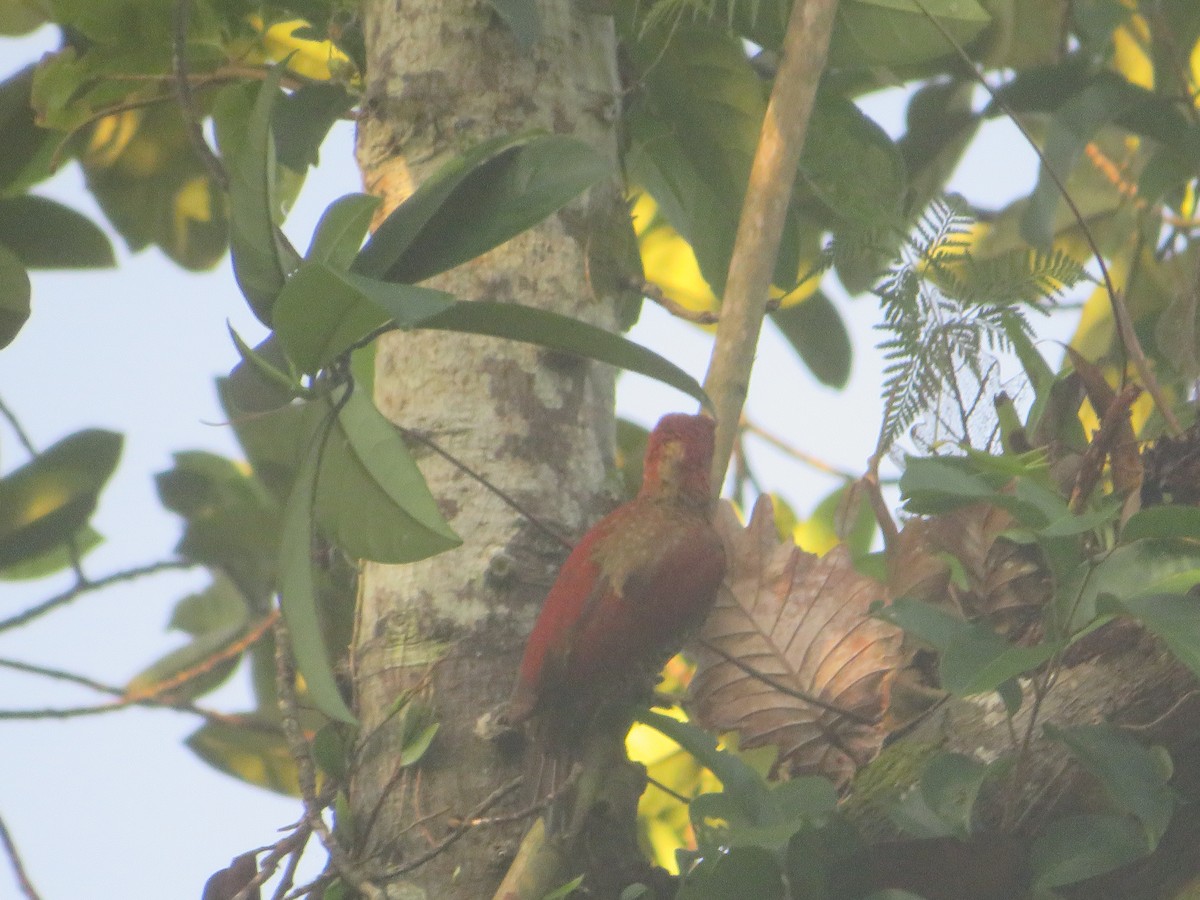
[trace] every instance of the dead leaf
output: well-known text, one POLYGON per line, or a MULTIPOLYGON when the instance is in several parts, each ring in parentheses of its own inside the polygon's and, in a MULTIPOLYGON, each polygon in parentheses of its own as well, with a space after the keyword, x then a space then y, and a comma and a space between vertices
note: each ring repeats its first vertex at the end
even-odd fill
MULTIPOLYGON (((248 852, 235 858, 227 868, 218 871, 209 878, 205 885, 201 900, 227 900, 235 896, 247 886, 257 873, 258 869, 255 852, 248 852)), ((248 894, 249 900, 259 900, 261 894, 259 888, 255 887, 248 894)))
POLYGON ((986 621, 994 630, 1016 641, 1026 636, 1039 620, 1040 612, 1048 600, 1050 588, 1035 550, 1002 537, 1016 523, 1009 513, 998 506, 982 503, 961 507, 930 519, 913 518, 906 522, 888 562, 890 596, 905 596, 928 602, 965 619, 986 621), (958 563, 952 579, 950 558, 958 563))
POLYGON ((886 596, 883 586, 855 571, 843 546, 820 557, 800 551, 791 540, 781 541, 776 532, 770 498, 761 495, 748 525, 743 529, 730 505, 722 504, 714 523, 726 546, 727 574, 723 589, 691 652, 699 664, 691 685, 689 709, 700 724, 714 731, 737 731, 743 748, 775 746, 778 751, 772 775, 823 774, 842 784, 877 753, 887 732, 881 723, 890 677, 903 662, 900 630, 867 615, 870 604, 886 596))

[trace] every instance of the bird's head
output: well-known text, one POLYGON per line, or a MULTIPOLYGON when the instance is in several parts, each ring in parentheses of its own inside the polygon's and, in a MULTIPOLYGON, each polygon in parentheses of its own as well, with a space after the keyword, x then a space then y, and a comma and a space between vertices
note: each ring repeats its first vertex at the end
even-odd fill
POLYGON ((669 414, 661 419, 649 436, 643 471, 643 481, 639 497, 654 497, 681 500, 699 505, 707 505, 709 501, 709 475, 714 449, 715 422, 703 415, 669 414))

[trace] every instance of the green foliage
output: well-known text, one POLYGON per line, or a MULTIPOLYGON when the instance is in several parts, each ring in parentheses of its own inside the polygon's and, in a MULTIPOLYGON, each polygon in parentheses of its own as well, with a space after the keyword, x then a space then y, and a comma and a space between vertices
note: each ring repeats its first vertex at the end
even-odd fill
POLYGON ((254 312, 264 324, 270 324, 273 305, 287 278, 299 263, 299 259, 278 228, 283 210, 277 196, 277 156, 271 125, 273 110, 280 94, 279 84, 285 70, 278 65, 252 94, 247 85, 236 85, 227 89, 218 100, 214 115, 218 142, 229 181, 230 245, 235 277, 239 286, 254 312))
POLYGON ((883 320, 878 327, 889 334, 879 345, 885 356, 884 413, 876 452, 884 453, 920 414, 938 405, 944 393, 959 399, 976 395, 963 387, 964 371, 980 386, 987 380, 985 355, 1028 346, 1032 332, 1020 307, 1048 300, 1083 277, 1080 266, 1064 254, 1022 254, 975 264, 966 237, 973 222, 948 201, 938 201, 919 219, 905 253, 874 290, 881 300, 883 320))
POLYGON ((96 507, 100 492, 114 472, 123 444, 123 437, 113 432, 91 429, 78 432, 61 440, 0 480, 0 570, 15 566, 34 566, 52 554, 61 561, 61 550, 80 537, 96 507))
POLYGON ((598 151, 577 140, 561 136, 532 134, 488 140, 452 159, 427 180, 379 226, 352 266, 354 273, 391 282, 416 283, 472 259, 534 225, 597 182, 612 174, 610 164, 598 151))
MULTIPOLYGON (((13 34, 39 23, 47 10, 67 33, 63 49, 0 85, 0 346, 12 340, 30 312, 28 268, 112 265, 111 243, 85 216, 27 192, 59 161, 78 155, 99 206, 131 249, 155 245, 186 267, 211 266, 230 244, 239 285, 270 335, 254 347, 232 335, 242 361, 221 385, 222 399, 251 467, 203 453, 181 453, 157 482, 162 503, 185 520, 178 556, 213 570, 213 585, 178 602, 170 622, 188 641, 135 675, 129 691, 188 701, 216 688, 246 657, 258 706, 250 716, 210 721, 188 740, 201 759, 248 782, 295 793, 296 769, 281 734, 270 636, 244 648, 279 594, 307 694, 301 716, 324 774, 345 779, 359 738, 336 671, 346 640, 356 558, 409 563, 459 543, 415 466, 403 435, 369 401, 370 340, 383 329, 436 329, 522 341, 648 374, 703 401, 700 385, 664 359, 598 328, 514 303, 470 302, 416 284, 507 241, 614 174, 607 157, 566 136, 522 134, 463 149, 364 241, 379 201, 357 193, 332 202, 301 259, 279 227, 332 122, 357 103, 365 44, 351 3, 317 1, 261 7, 265 26, 302 15, 298 38, 331 39, 350 59, 329 82, 308 81, 285 61, 258 82, 213 89, 222 66, 265 61, 245 4, 194 0, 185 57, 198 83, 193 109, 181 117, 170 81, 171 4, 113 0, 4 5, 0 31, 13 34), (195 154, 186 119, 213 116, 229 193, 195 154)), ((1027 199, 995 214, 988 237, 970 241, 975 219, 956 204, 935 199, 981 120, 1002 110, 972 111, 972 86, 941 62, 950 49, 923 9, 986 66, 1004 70, 1004 102, 1043 127, 1047 165, 1066 180, 1102 251, 1129 265, 1128 301, 1158 373, 1179 396, 1195 375, 1196 308, 1187 245, 1200 147, 1200 128, 1178 98, 1180 52, 1200 37, 1200 16, 1187 0, 1159 3, 1146 47, 1156 89, 1139 86, 1116 64, 1114 27, 1136 24, 1135 11, 1115 0, 1074 4, 1064 33, 1049 3, 958 0, 843 0, 774 280, 786 292, 811 270, 832 269, 851 292, 870 286, 903 241, 902 253, 879 284, 888 367, 879 454, 948 395, 965 415, 988 396, 989 354, 1011 349, 1022 361, 1037 399, 1026 421, 1001 402, 1003 453, 975 452, 968 423, 950 433, 963 455, 907 459, 900 485, 908 513, 933 519, 976 506, 1005 512, 1000 545, 1025 549, 1046 590, 1026 632, 911 595, 877 611, 937 657, 925 670, 956 697, 998 692, 1008 716, 1033 716, 1072 645, 1117 619, 1135 620, 1200 675, 1200 625, 1194 594, 1200 575, 1196 509, 1161 505, 1131 515, 1127 496, 1073 496, 1067 470, 1087 448, 1077 385, 1041 360, 1025 317, 1086 277, 1063 246, 1079 232, 1047 170, 1027 199), (911 100, 907 135, 894 142, 851 101, 885 70, 897 79, 927 78, 911 100), (1119 185, 1094 158, 1117 148, 1119 185)), ((787 0, 618 0, 612 5, 626 49, 624 172, 693 250, 704 278, 719 294, 790 4, 787 0), (746 38, 768 51, 751 64, 746 38)), ((842 804, 829 781, 808 777, 774 785, 695 727, 646 716, 719 777, 723 790, 694 798, 689 809, 699 848, 683 857, 680 897, 859 900, 870 893, 869 849, 842 816, 870 788, 870 769, 842 804)), ((1158 846, 1176 810, 1169 755, 1109 725, 1043 725, 1099 786, 1096 808, 1040 825, 1029 864, 1040 895, 1141 858, 1158 846)), ((62 441, 0 480, 0 578, 62 570, 101 540, 88 523, 120 453, 119 435, 87 430, 62 441)), ((1006 787, 1015 753, 993 763, 925 747, 887 813, 909 835, 940 840, 981 839, 978 798, 1006 787)), ((838 310, 821 291, 771 314, 783 334, 822 383, 843 386, 850 372, 850 342, 838 310)), ((419 765, 440 731, 432 709, 407 694, 396 702, 402 767, 419 765)), ((492 0, 491 8, 527 56, 542 25, 531 0, 492 0)), ((860 554, 869 548, 874 524, 860 514, 848 540, 860 554)), ((621 429, 632 480, 645 433, 621 429)), ((812 517, 830 533, 840 512, 836 495, 812 517)), ((970 586, 967 560, 946 561, 956 591, 970 586)), ((338 836, 354 841, 344 797, 337 809, 338 836)), ((352 893, 334 881, 325 897, 352 893)), ((890 889, 871 898, 913 897, 890 889)))

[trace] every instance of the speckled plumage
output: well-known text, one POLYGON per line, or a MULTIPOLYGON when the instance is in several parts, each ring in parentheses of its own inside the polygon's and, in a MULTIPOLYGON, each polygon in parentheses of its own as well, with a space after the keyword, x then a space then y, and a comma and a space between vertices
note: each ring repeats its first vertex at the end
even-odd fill
POLYGON ((527 644, 508 716, 514 724, 536 716, 550 742, 563 743, 578 737, 605 704, 645 694, 662 663, 681 647, 689 632, 700 625, 712 605, 726 569, 722 543, 710 523, 709 471, 713 452, 713 422, 705 417, 676 414, 663 417, 649 438, 640 493, 593 526, 568 557, 546 599, 527 644))

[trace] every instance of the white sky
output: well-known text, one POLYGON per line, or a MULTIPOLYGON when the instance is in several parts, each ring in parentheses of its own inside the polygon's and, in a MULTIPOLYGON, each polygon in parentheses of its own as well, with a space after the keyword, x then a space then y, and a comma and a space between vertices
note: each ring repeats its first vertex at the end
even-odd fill
MULTIPOLYGON (((217 404, 212 381, 238 361, 226 331, 226 319, 252 344, 261 331, 234 287, 226 260, 213 274, 185 274, 154 250, 133 257, 115 240, 120 259, 117 271, 34 274, 33 315, 13 345, 0 352, 0 394, 41 448, 82 427, 106 427, 126 434, 121 464, 93 521, 108 541, 85 561, 92 577, 169 556, 179 534, 179 520, 160 508, 152 475, 170 467, 172 450, 202 449, 236 456, 236 447, 217 404)), ((277 839, 276 830, 300 817, 298 802, 246 786, 199 763, 181 742, 199 723, 183 713, 132 709, 120 713, 66 721, 0 722, 0 809, 45 900, 115 896, 135 900, 198 896, 205 879, 234 856, 277 839)), ((840 393, 816 385, 777 333, 764 334, 748 407, 751 416, 806 451, 851 470, 860 469, 874 444, 879 418, 880 361, 872 349, 876 302, 866 297, 838 303, 854 336, 855 362, 850 386, 840 393)), ((117 685, 183 641, 163 629, 175 601, 207 580, 197 573, 165 575, 98 593, 28 627, 0 634, 0 657, 64 667, 117 685)), ((1003 122, 990 124, 952 186, 974 200, 994 205, 1030 189, 1034 179, 1034 156, 1003 122)), ((326 203, 360 187, 352 156, 352 130, 344 125, 329 140, 287 228, 302 247, 326 203)), ((707 362, 708 336, 648 305, 632 335, 702 379, 707 362)), ((836 483, 760 447, 753 457, 767 483, 807 511, 836 483)), ((0 670, 0 709, 91 704, 101 697, 0 670)), ((649 425, 663 412, 692 408, 689 399, 646 379, 624 376, 619 389, 618 412, 649 425)), ((0 619, 57 592, 70 582, 65 577, 16 586, 0 583, 0 619)), ((102 220, 73 165, 38 190, 102 220)), ((902 96, 870 97, 867 110, 893 135, 902 130, 902 96)), ((0 70, 14 69, 37 56, 45 42, 0 40, 0 70)), ((241 674, 205 703, 237 711, 250 704, 241 674)), ((7 472, 25 460, 10 432, 0 427, 0 470, 7 472)), ((16 896, 7 864, 0 861, 0 897, 16 896)), ((1072 330, 1067 320, 1054 328, 1059 339, 1072 330)))

